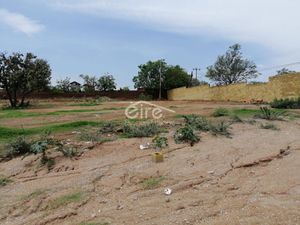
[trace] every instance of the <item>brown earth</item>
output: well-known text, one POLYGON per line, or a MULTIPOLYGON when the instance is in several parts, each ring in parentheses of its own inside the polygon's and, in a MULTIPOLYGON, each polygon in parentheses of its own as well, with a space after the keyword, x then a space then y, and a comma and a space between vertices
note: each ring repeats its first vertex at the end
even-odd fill
MULTIPOLYGON (((165 123, 170 125, 168 137, 169 147, 163 150, 165 160, 161 163, 155 163, 150 159, 154 149, 140 150, 139 144, 151 142, 151 138, 120 139, 94 146, 92 150, 87 150, 79 157, 67 159, 57 154, 55 167, 49 171, 39 165, 39 155, 15 159, 0 163, 0 173, 12 179, 14 182, 0 188, 0 224, 6 225, 37 224, 67 224, 74 225, 84 222, 94 224, 128 225, 139 224, 150 225, 185 224, 232 225, 239 224, 252 225, 256 224, 271 225, 294 225, 300 223, 300 120, 271 122, 280 127, 280 131, 261 129, 260 124, 266 121, 259 120, 253 125, 246 123, 232 125, 232 138, 201 133, 201 141, 192 147, 186 144, 174 144, 173 135, 179 120, 170 115, 165 123), (80 192, 80 199, 71 202, 57 203, 60 197, 80 192), (161 178, 162 182, 149 190, 142 182, 149 178, 161 178), (169 197, 164 194, 164 188, 172 188, 172 193, 169 197)), ((213 108, 220 106, 227 107, 257 107, 253 106, 225 103, 220 104, 192 102, 162 102, 165 107, 177 105, 176 114, 190 113, 209 114, 213 108)), ((105 105, 124 106, 128 102, 105 103, 105 105)), ((107 118, 123 117, 117 110, 107 118)), ((91 143, 76 143, 83 146, 91 143)))

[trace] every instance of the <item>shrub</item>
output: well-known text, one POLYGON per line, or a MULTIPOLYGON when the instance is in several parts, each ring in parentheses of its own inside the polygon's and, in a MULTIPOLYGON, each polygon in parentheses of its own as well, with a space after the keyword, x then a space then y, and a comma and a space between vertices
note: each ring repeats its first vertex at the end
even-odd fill
POLYGON ((13 182, 11 179, 4 177, 0 175, 0 187, 3 186, 9 185, 8 184, 13 182))
POLYGON ((300 107, 300 97, 299 97, 295 99, 291 98, 280 99, 276 99, 270 103, 270 105, 272 108, 285 109, 299 109, 300 107))
POLYGON ((230 128, 230 124, 223 121, 219 122, 215 124, 210 124, 210 132, 214 135, 223 135, 227 137, 230 137, 230 132, 227 130, 230 128))
POLYGON ((184 115, 183 118, 185 119, 185 123, 190 126, 197 130, 204 131, 209 131, 209 124, 206 118, 204 117, 192 114, 193 115, 184 115))
POLYGON ((222 108, 217 108, 217 110, 216 108, 212 114, 213 117, 217 117, 228 116, 229 114, 229 113, 228 109, 222 108))
POLYGON ((18 137, 14 140, 9 143, 7 147, 8 147, 8 152, 7 150, 6 156, 11 158, 14 157, 22 155, 29 154, 31 153, 31 143, 23 136, 19 136, 21 137, 18 137))
POLYGON ((116 132, 117 127, 119 124, 115 122, 111 121, 107 121, 109 122, 104 122, 104 123, 100 125, 100 129, 97 131, 100 133, 104 133, 102 134, 108 133, 112 133, 116 132))
POLYGON ((182 128, 177 129, 174 135, 175 142, 178 143, 190 143, 191 147, 192 146, 196 143, 200 141, 200 139, 194 132, 191 126, 187 125, 184 127, 180 127, 182 128))
POLYGON ((255 115, 256 118, 264 119, 269 120, 283 120, 283 116, 287 113, 285 111, 281 112, 279 112, 272 110, 267 107, 260 107, 260 113, 255 115))
POLYGON ((149 101, 153 100, 153 97, 150 95, 146 95, 148 94, 141 93, 138 97, 139 100, 145 101, 149 101))
POLYGON ((133 137, 151 137, 160 133, 161 131, 161 129, 157 123, 152 122, 148 123, 136 124, 132 124, 128 122, 125 122, 123 126, 123 132, 125 136, 130 138, 133 137))
POLYGON ((275 124, 268 123, 266 124, 261 124, 260 128, 261 127, 263 129, 280 130, 279 129, 275 124))
POLYGON ((168 146, 168 139, 165 137, 156 136, 152 141, 155 147, 158 148, 164 148, 168 146))

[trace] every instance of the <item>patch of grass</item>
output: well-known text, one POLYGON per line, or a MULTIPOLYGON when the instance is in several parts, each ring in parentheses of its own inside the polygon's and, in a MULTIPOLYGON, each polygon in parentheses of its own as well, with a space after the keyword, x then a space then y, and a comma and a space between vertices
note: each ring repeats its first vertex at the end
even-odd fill
POLYGON ((133 124, 128 122, 125 122, 123 126, 123 133, 124 137, 130 138, 137 137, 151 137, 158 134, 163 131, 162 130, 161 127, 156 123, 152 122, 146 123, 137 124, 133 124))
POLYGON ((65 206, 71 203, 76 202, 80 202, 83 198, 83 193, 81 192, 75 192, 77 193, 68 194, 57 198, 51 201, 47 207, 49 209, 54 209, 58 208, 62 206, 65 206))
POLYGON ((98 126, 102 123, 101 122, 89 121, 75 121, 77 122, 72 122, 60 124, 44 126, 40 127, 30 128, 24 128, 22 129, 18 128, 14 128, 0 127, 0 141, 10 140, 19 136, 26 136, 38 134, 44 132, 42 131, 61 132, 68 131, 74 129, 75 129, 86 126, 98 126))
POLYGON ((229 116, 229 110, 224 108, 217 108, 217 110, 216 108, 212 114, 213 117, 218 117, 229 116))
POLYGON ((283 120, 283 118, 286 114, 286 112, 284 111, 280 111, 282 112, 271 110, 270 108, 266 107, 260 107, 260 113, 256 114, 255 117, 257 118, 269 120, 283 120))
POLYGON ((177 129, 174 135, 175 142, 178 144, 179 143, 190 143, 191 147, 192 146, 196 143, 200 141, 200 137, 195 134, 194 131, 191 126, 187 125, 184 127, 180 127, 182 128, 177 129))
POLYGON ((0 175, 0 187, 3 186, 1 187, 8 185, 8 184, 13 182, 14 181, 6 177, 0 175))
POLYGON ((58 111, 41 113, 42 112, 29 112, 22 110, 4 110, 0 111, 0 118, 18 118, 31 117, 50 116, 58 116, 68 114, 80 113, 87 112, 96 112, 100 110, 92 109, 77 109, 75 110, 62 110, 58 111))
POLYGON ((88 107, 97 106, 101 104, 99 103, 74 103, 76 104, 71 104, 68 106, 75 106, 88 107))
POLYGON ((279 129, 276 125, 271 123, 266 123, 268 124, 261 124, 260 128, 261 127, 263 129, 280 130, 279 129))
POLYGON ((163 180, 165 180, 165 177, 161 176, 159 177, 153 177, 146 179, 142 182, 142 184, 145 190, 146 189, 153 189, 158 187, 163 180))

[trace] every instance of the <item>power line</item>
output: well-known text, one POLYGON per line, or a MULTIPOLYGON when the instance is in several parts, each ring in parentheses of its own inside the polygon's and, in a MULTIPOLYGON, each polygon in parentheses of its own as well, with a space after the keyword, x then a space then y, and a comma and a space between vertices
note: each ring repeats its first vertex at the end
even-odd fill
POLYGON ((265 71, 275 69, 287 67, 296 65, 300 65, 300 62, 296 62, 287 64, 272 66, 273 67, 268 67, 260 69, 260 71, 265 71))

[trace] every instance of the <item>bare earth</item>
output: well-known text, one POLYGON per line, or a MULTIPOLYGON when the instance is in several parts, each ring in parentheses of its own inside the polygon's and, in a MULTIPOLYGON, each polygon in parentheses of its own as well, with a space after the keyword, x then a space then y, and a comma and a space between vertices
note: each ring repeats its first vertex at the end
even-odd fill
MULTIPOLYGON (((260 129, 260 120, 254 125, 245 123, 232 125, 232 138, 216 136, 206 133, 200 133, 201 141, 192 147, 187 144, 175 144, 173 138, 176 125, 180 120, 169 115, 165 121, 171 127, 168 135, 169 147, 163 150, 165 160, 161 163, 154 163, 151 159, 152 149, 140 150, 139 144, 150 142, 151 138, 120 139, 96 146, 79 157, 68 160, 58 155, 55 166, 50 172, 39 166, 38 156, 30 156, 0 163, 0 173, 11 178, 14 182, 0 188, 0 225, 15 225, 90 224, 131 225, 135 224, 152 225, 184 224, 227 225, 255 225, 295 225, 300 223, 300 120, 271 122, 280 127, 279 131, 260 129), (79 200, 54 207, 52 203, 59 197, 80 192, 81 196, 79 200), (152 189, 145 189, 142 182, 151 177, 155 178, 164 177, 163 181, 152 189), (172 188, 172 194, 167 197, 164 193, 164 188, 172 188)), ((221 104, 192 102, 164 102, 164 106, 178 106, 174 109, 177 114, 192 113, 206 115, 221 104)), ((103 114, 100 119, 124 118, 123 110, 119 110, 109 114, 103 114)), ((255 108, 255 106, 222 103, 222 107, 255 108)), ((128 102, 106 103, 105 107, 122 107, 128 105, 128 102)), ((74 115, 64 120, 83 120, 74 115)), ((20 118, 25 124, 30 122, 29 118, 20 118)), ((8 120, 3 120, 1 124, 9 124, 8 120)), ((16 121, 11 121, 12 126, 16 126, 16 121)), ((58 110, 65 110, 63 106, 58 110)))

